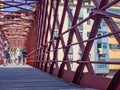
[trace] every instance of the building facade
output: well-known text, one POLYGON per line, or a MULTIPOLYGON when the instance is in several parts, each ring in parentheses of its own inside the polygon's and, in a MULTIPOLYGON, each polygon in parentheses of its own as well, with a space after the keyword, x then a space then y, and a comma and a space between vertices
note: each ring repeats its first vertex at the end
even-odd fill
MULTIPOLYGON (((114 36, 113 35, 109 37, 109 48, 110 46, 109 53, 109 57, 110 61, 117 62, 119 62, 120 60, 120 46, 114 36)), ((120 15, 120 9, 119 8, 120 6, 116 7, 113 7, 107 11, 114 13, 115 14, 116 14, 120 15)), ((118 70, 120 67, 120 65, 110 65, 110 70, 118 70)), ((116 24, 120 29, 120 23, 119 19, 113 18, 113 19, 116 23, 116 24)), ((109 30, 108 30, 109 32, 111 31, 109 30)))
MULTIPOLYGON (((95 40, 92 48, 90 52, 89 57, 91 61, 109 61, 109 49, 108 38, 109 37, 95 40)), ((77 27, 79 31, 79 33, 81 37, 83 40, 83 41, 88 39, 90 34, 91 29, 93 24, 93 20, 91 19, 89 19, 89 20, 82 24, 77 27)), ((91 12, 92 9, 94 9, 93 3, 89 0, 84 0, 82 8, 79 15, 78 22, 79 22, 87 17, 88 17, 91 12)), ((68 57, 70 61, 73 61, 81 60, 82 55, 81 50, 79 47, 79 45, 73 45, 75 46, 71 46, 69 52, 68 57)), ((102 73, 109 73, 109 65, 103 64, 93 64, 94 69, 95 73, 101 74, 102 73)), ((102 22, 99 28, 98 33, 96 37, 98 37, 104 35, 108 33, 108 28, 104 20, 102 20, 102 22)), ((71 28, 72 23, 71 22, 70 17, 69 19, 69 15, 67 12, 63 28, 65 29, 61 32, 64 32, 70 28, 71 28)), ((70 0, 69 3, 71 13, 74 15, 77 2, 77 0, 70 0)), ((63 7, 64 3, 63 5, 63 0, 61 0, 61 1, 58 12, 58 19, 61 20, 62 13, 63 7)), ((62 49, 61 49, 59 50, 58 51, 58 57, 61 61, 63 58, 64 54, 62 49)), ((79 65, 71 62, 71 69, 74 71, 77 67, 79 65)), ((54 36, 58 36, 58 29, 57 22, 55 26, 54 36)), ((69 33, 64 34, 63 36, 65 43, 66 44, 67 44, 67 40, 69 35, 69 33)), ((74 43, 78 42, 76 36, 74 35, 72 42, 73 43, 74 43)), ((59 47, 62 47, 61 43, 60 41, 59 47)), ((87 71, 87 67, 84 71, 86 72, 87 71)), ((52 14, 53 19, 54 18, 54 14, 52 14)), ((54 21, 51 21, 51 25, 53 22, 54 21)), ((86 45, 86 43, 83 44, 86 45)), ((52 52, 51 55, 52 57, 52 52)))
MULTIPOLYGON (((91 61, 115 61, 117 58, 117 62, 120 59, 119 54, 120 54, 119 49, 120 51, 120 46, 115 40, 115 38, 111 38, 111 36, 109 37, 107 37, 95 40, 92 48, 90 52, 89 57, 91 61), (117 48, 113 50, 112 48, 117 48)), ((79 33, 83 41, 88 39, 91 31, 91 29, 93 25, 93 21, 91 18, 84 23, 78 26, 79 33)), ((93 4, 90 0, 84 0, 82 6, 79 16, 78 21, 79 22, 87 17, 88 17, 91 12, 92 8, 93 10, 95 6, 93 4)), ((69 52, 68 57, 70 61, 74 61, 81 60, 82 55, 81 50, 79 47, 79 45, 73 45, 75 46, 71 46, 69 52)), ((113 68, 115 68, 114 65, 102 64, 93 64, 94 70, 96 74, 109 73, 109 70, 113 68)), ((101 25, 100 23, 99 29, 97 33, 96 37, 99 37, 105 35, 109 33, 109 28, 107 24, 106 24, 104 20, 102 20, 101 25)), ((69 12, 67 12, 63 28, 65 29, 61 31, 64 32, 70 28, 71 28, 72 25, 70 17, 68 13, 69 12)), ((118 4, 108 9, 107 8, 107 12, 113 13, 116 14, 120 14, 119 3, 118 4)), ((73 15, 74 15, 76 6, 77 4, 77 0, 70 0, 69 3, 70 10, 73 15)), ((59 23, 61 19, 64 2, 65 1, 61 0, 58 12, 58 17, 59 23)), ((58 57, 61 61, 63 58, 64 54, 62 49, 61 49, 59 50, 58 51, 58 57)), ((63 35, 64 41, 66 46, 68 38, 69 37, 69 33, 67 33, 63 35)), ((54 36, 58 36, 58 29, 57 22, 55 26, 54 36)), ((73 71, 77 69, 75 68, 79 65, 71 62, 71 67, 73 71)), ((72 42, 73 43, 79 42, 78 41, 75 35, 74 36, 72 42)), ((120 25, 120 22, 118 21, 116 21, 117 25, 120 25)), ((54 19, 54 15, 52 11, 52 16, 54 19)), ((60 42, 59 48, 60 47, 62 46, 60 42)), ((84 42, 84 45, 86 45, 86 42, 84 42)), ((51 25, 53 22, 54 21, 51 21, 51 25)), ((87 68, 84 70, 87 71, 87 68)), ((56 43, 56 42, 57 41, 53 42, 56 43)), ((119 68, 119 67, 115 67, 117 68, 119 68)), ((52 53, 51 54, 52 56, 52 53)))

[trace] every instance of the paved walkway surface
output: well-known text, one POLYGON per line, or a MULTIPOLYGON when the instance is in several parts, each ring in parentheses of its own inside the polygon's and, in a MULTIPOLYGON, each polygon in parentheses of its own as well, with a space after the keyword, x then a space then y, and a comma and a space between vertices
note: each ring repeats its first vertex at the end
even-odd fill
POLYGON ((77 87, 62 81, 51 76, 46 73, 43 72, 30 66, 26 65, 11 65, 11 64, 6 66, 0 65, 0 90, 95 90, 93 89, 87 88, 77 87))

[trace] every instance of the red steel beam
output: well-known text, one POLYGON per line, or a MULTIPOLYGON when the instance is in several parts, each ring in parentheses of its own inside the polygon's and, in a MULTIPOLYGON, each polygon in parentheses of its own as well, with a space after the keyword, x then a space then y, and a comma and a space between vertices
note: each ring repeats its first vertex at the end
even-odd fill
MULTIPOLYGON (((39 32, 38 43, 38 47, 37 48, 41 46, 42 40, 42 35, 44 31, 43 30, 44 17, 45 13, 45 7, 46 1, 42 1, 41 14, 39 25, 39 32)), ((42 61, 40 58, 41 58, 41 49, 39 49, 38 52, 37 60, 42 61)), ((38 68, 41 68, 42 66, 40 61, 38 64, 38 68)))
MULTIPOLYGON (((41 33, 40 29, 40 25, 42 16, 42 13, 43 9, 42 11, 43 6, 42 3, 43 5, 43 0, 41 0, 41 2, 40 0, 38 4, 41 5, 37 7, 38 12, 37 10, 37 12, 39 16, 36 18, 38 24, 36 28, 37 28, 36 35, 36 40, 37 44, 36 45, 36 50, 39 46, 40 44, 40 40, 39 42, 41 33)), ((36 56, 36 60, 40 59, 39 58, 38 54, 39 56, 39 50, 37 50, 36 54, 35 58, 36 56)), ((37 68, 39 68, 39 63, 40 62, 36 63, 37 68)))
MULTIPOLYGON (((42 38, 41 43, 42 41, 41 46, 43 46, 45 39, 46 35, 45 37, 47 31, 46 26, 47 19, 47 15, 48 11, 47 13, 48 9, 49 0, 47 0, 45 6, 46 6, 45 9, 44 21, 43 26, 43 31, 42 38)), ((41 55, 40 61, 41 60, 43 60, 44 62, 45 58, 45 54, 41 55)), ((42 53, 44 53, 46 49, 46 47, 42 47, 44 48, 40 48, 42 49, 41 52, 42 53)), ((44 67, 41 63, 41 69, 44 69, 45 64, 44 63, 44 67)))
MULTIPOLYGON (((46 16, 45 18, 45 16, 46 6, 47 8, 46 4, 46 0, 43 1, 43 6, 42 11, 43 9, 42 13, 40 27, 40 34, 39 43, 39 47, 41 47, 43 42, 43 36, 45 32, 45 30, 43 30, 45 21, 46 16)), ((42 47, 39 51, 39 55, 38 59, 41 61, 45 61, 43 60, 42 60, 41 56, 42 58, 41 52, 42 54, 42 47)), ((43 66, 43 62, 41 62, 40 64, 40 68, 42 71, 43 66)), ((47 0, 47 2, 48 2, 48 1, 47 0)))
MULTIPOLYGON (((119 15, 112 14, 105 11, 107 9, 117 3, 120 0, 112 0, 114 1, 108 3, 108 0, 92 0, 95 5, 96 9, 91 12, 89 17, 88 17, 82 21, 78 24, 77 25, 77 21, 80 9, 81 9, 82 1, 83 0, 78 0, 77 3, 75 15, 72 15, 70 11, 69 5, 67 5, 69 0, 65 0, 64 3, 64 9, 62 15, 61 21, 59 24, 59 21, 57 17, 57 14, 59 6, 59 0, 55 1, 57 2, 53 4, 53 0, 48 1, 50 0, 47 1, 40 1, 43 3, 39 3, 41 6, 41 8, 38 8, 37 14, 36 21, 35 33, 33 34, 33 31, 30 31, 30 38, 31 40, 34 36, 33 35, 37 36, 36 37, 35 39, 37 43, 36 42, 36 47, 33 49, 30 49, 32 46, 30 41, 29 40, 27 44, 29 47, 30 51, 31 50, 31 54, 29 54, 30 58, 36 57, 36 61, 35 59, 36 64, 35 67, 40 68, 40 69, 50 73, 59 77, 66 80, 65 77, 66 76, 67 76, 67 79, 70 78, 69 82, 70 81, 74 83, 82 85, 88 87, 92 87, 102 89, 106 89, 107 85, 109 85, 108 90, 112 87, 109 86, 112 86, 114 90, 115 89, 119 88, 119 81, 115 82, 118 77, 119 79, 119 74, 117 75, 115 75, 115 79, 112 80, 111 84, 108 83, 110 83, 110 79, 101 77, 99 77, 94 73, 93 68, 91 63, 103 63, 101 62, 90 62, 88 56, 94 41, 95 40, 99 38, 101 38, 112 35, 115 35, 116 38, 119 43, 120 43, 120 39, 119 29, 114 21, 111 17, 114 17, 119 19, 119 15), (70 62, 68 59, 68 54, 70 46, 76 45, 77 44, 78 44, 81 49, 83 55, 81 61, 79 60, 74 62, 74 63, 78 63, 79 65, 75 73, 71 71, 71 70, 67 68, 67 70, 64 69, 65 65, 67 65, 68 66, 70 62), (78 29, 76 27, 81 24, 90 19, 93 19, 94 21, 90 35, 89 39, 84 41, 82 41, 81 37, 80 37, 78 29), (104 35, 100 37, 96 37, 97 32, 102 19, 106 20, 105 21, 108 25, 112 32, 112 34, 104 35), (72 22, 72 28, 62 33, 63 25, 65 18, 66 10, 72 22), (60 40, 64 43, 63 35, 70 31, 70 35, 67 42, 67 45, 64 47, 64 44, 62 44, 62 47, 58 48, 58 47, 60 40), (56 59, 57 53, 57 52, 59 49, 63 49, 64 55, 63 60, 59 61, 56 59), (58 37, 54 38, 53 35, 55 23, 57 23, 59 33, 58 37), (71 44, 72 39, 74 33, 77 38, 77 43, 71 44), (53 24, 49 23, 52 21, 51 16, 52 8, 54 15, 53 24), (84 69, 86 64, 88 71, 87 75, 86 73, 83 73, 83 69, 84 69), (58 62, 62 62, 62 65, 61 63, 60 68, 58 67, 54 67, 58 62), (49 1, 49 6, 50 4, 49 11, 49 15, 47 11, 48 6, 46 6, 48 2, 49 1), (53 58, 51 61, 51 58, 50 53, 53 52, 53 58), (56 45, 53 44, 54 40, 58 40, 56 45), (87 42, 87 44, 85 47, 82 43, 87 42), (50 40, 48 40, 48 36, 50 33, 50 40), (92 79, 96 81, 97 82, 93 83, 92 79), (54 6, 56 3, 56 8, 54 10, 54 6), (103 83, 100 86, 99 82, 103 83), (69 73, 70 77, 66 75, 69 73), (46 27, 46 23, 47 21, 47 25, 46 27), (66 70, 68 73, 66 74, 66 70), (50 70, 47 69, 49 68, 50 70), (67 10, 66 8, 67 6, 67 10), (51 26, 52 24, 52 28, 51 26), (58 74, 57 72, 58 70, 58 74), (85 84, 86 82, 86 86, 85 84)), ((112 63, 106 62, 102 62, 105 64, 110 64, 112 63)))
MULTIPOLYGON (((74 16, 72 23, 72 27, 73 26, 77 23, 77 18, 78 20, 80 10, 82 6, 82 1, 84 0, 77 0, 76 10, 74 16)), ((74 29, 73 29, 68 33, 70 33, 68 37, 67 45, 71 44, 72 42, 73 37, 74 33, 74 29)), ((65 67, 65 63, 62 63, 59 70, 58 75, 58 77, 62 77, 64 68, 65 67)), ((66 47, 65 50, 65 51, 64 55, 63 60, 67 60, 67 58, 69 51, 70 47, 66 47)))
MULTIPOLYGON (((44 43, 47 43, 48 37, 48 32, 50 31, 51 33, 50 29, 51 31, 51 24, 50 23, 52 12, 53 1, 51 1, 50 4, 49 14, 47 16, 48 20, 48 24, 46 30, 46 32, 44 36, 45 38, 44 43)), ((46 45, 48 44, 44 45, 44 49, 43 53, 46 52, 44 51, 48 49, 48 45, 46 45)), ((47 71, 47 65, 49 64, 50 67, 50 63, 46 62, 45 65, 45 66, 44 70, 47 71)), ((47 57, 46 61, 47 61, 51 58, 50 57, 46 55, 47 57)), ((48 13, 48 12, 47 11, 47 13, 48 13)))
MULTIPOLYGON (((94 22, 90 33, 89 39, 94 38, 96 37, 99 27, 101 23, 102 17, 101 15, 95 15, 93 18, 94 22)), ((85 64, 79 64, 79 65, 74 76, 73 83, 79 84, 82 77, 82 74, 85 67, 85 64)), ((91 49, 94 41, 89 41, 91 42, 88 41, 85 48, 83 55, 81 59, 81 61, 87 61, 86 55, 88 58, 91 49)), ((106 5, 108 2, 108 0, 104 0, 106 1, 101 1, 99 8, 99 9, 106 5)))
MULTIPOLYGON (((62 30, 65 18, 66 13, 69 0, 66 0, 64 4, 64 8, 62 13, 61 22, 59 27, 59 31, 58 29, 59 32, 58 35, 62 33, 62 30)), ((57 49, 59 45, 60 41, 60 38, 58 38, 56 44, 55 48, 56 50, 54 52, 53 61, 56 61, 57 60, 57 56, 58 50, 57 49)), ((54 64, 56 63, 52 62, 50 69, 50 73, 52 74, 53 72, 54 64)), ((64 42, 63 45, 64 46, 65 46, 64 42)), ((58 67, 57 64, 56 66, 58 67)), ((64 50, 64 49, 63 48, 63 50, 64 50)))
MULTIPOLYGON (((79 32, 78 28, 75 28, 75 34, 78 41, 78 42, 82 42, 83 41, 79 33, 79 32)), ((73 21, 73 17, 72 12, 71 12, 69 7, 67 8, 68 14, 69 16, 71 21, 73 21)), ((94 74, 94 71, 91 65, 89 64, 87 64, 88 70, 91 74, 94 74)), ((84 51, 84 49, 85 47, 83 43, 80 43, 79 46, 81 50, 82 54, 84 51)), ((91 18, 90 17, 83 19, 81 22, 81 24, 88 20, 89 19, 91 18)), ((87 60, 90 61, 89 57, 87 57, 87 60)), ((72 29, 71 27, 70 31, 72 29)), ((74 28, 73 27, 73 29, 74 29, 74 28)))

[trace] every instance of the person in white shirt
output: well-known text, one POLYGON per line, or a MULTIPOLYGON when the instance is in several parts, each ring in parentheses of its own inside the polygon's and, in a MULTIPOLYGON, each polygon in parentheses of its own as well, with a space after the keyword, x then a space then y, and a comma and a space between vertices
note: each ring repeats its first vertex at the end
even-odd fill
POLYGON ((17 65, 20 63, 19 58, 21 55, 20 49, 18 48, 17 47, 15 58, 17 59, 17 63, 16 61, 17 65))

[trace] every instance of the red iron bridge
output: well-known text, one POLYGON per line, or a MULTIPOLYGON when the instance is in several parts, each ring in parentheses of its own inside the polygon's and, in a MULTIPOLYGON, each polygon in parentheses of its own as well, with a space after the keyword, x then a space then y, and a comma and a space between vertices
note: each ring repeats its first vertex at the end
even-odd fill
MULTIPOLYGON (((115 65, 119 66, 120 62, 116 61, 108 61, 109 57, 106 55, 110 52, 106 51, 107 54, 103 54, 103 51, 95 52, 95 46, 97 40, 103 40, 104 44, 105 44, 108 37, 113 36, 120 45, 120 25, 116 21, 120 21, 120 13, 110 11, 112 7, 118 7, 120 10, 120 0, 0 0, 0 89, 3 90, 120 90, 120 71, 118 68, 110 77, 109 70, 109 65, 115 65), (27 65, 23 65, 9 64, 6 66, 3 65, 3 58, 2 53, 3 45, 5 40, 7 40, 11 46, 11 48, 22 48, 26 47, 28 52, 27 59, 27 65), (99 36, 100 29, 105 32, 109 30, 110 33, 105 33, 99 36), (104 29, 100 24, 104 22, 108 29, 104 29), (97 60, 104 57, 108 60, 97 60), (99 67, 105 68, 107 69, 95 69, 99 67), (89 30, 88 37, 85 36, 89 30), (79 55, 75 54, 79 52, 81 53, 79 55), (91 52, 95 53, 90 56, 91 52), (85 26, 88 24, 90 27, 85 26), (72 54, 74 50, 74 55, 72 54), (94 59, 93 57, 98 57, 94 59), (91 60, 92 57, 94 60, 91 60)), ((96 46, 101 49, 100 42, 96 46)))

